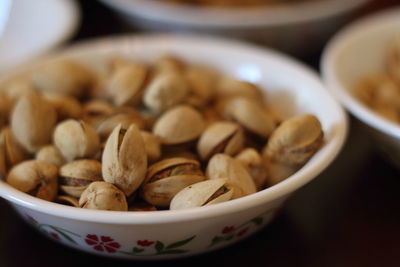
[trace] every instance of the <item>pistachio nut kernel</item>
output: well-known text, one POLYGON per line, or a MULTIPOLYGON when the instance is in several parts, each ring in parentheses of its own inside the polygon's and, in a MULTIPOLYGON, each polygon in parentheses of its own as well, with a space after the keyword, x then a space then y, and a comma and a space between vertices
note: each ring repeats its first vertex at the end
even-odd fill
POLYGON ((90 125, 95 128, 105 119, 109 116, 111 116, 114 112, 114 108, 107 102, 100 100, 91 100, 93 101, 86 102, 83 106, 83 120, 90 125))
POLYGON ((26 150, 18 143, 11 130, 10 127, 5 127, 1 130, 0 135, 0 143, 3 147, 4 153, 4 158, 7 169, 8 169, 17 164, 29 158, 29 156, 26 150))
POLYGON ((59 181, 61 190, 65 192, 68 195, 74 197, 79 198, 88 185, 93 182, 102 180, 102 176, 101 163, 95 160, 82 159, 84 160, 78 160, 68 163, 64 165, 60 168, 60 176, 59 181))
POLYGON ((101 181, 90 183, 90 185, 83 192, 79 200, 79 206, 82 208, 100 210, 125 211, 128 211, 128 206, 124 192, 123 192, 111 183, 101 181))
POLYGON ((11 129, 16 139, 28 152, 33 153, 40 149, 43 146, 51 143, 52 133, 56 123, 57 117, 56 112, 52 105, 37 93, 30 93, 22 96, 16 103, 11 116, 11 129))
POLYGON ((46 100, 53 106, 56 111, 57 115, 57 119, 60 121, 71 118, 74 119, 80 119, 82 116, 83 110, 82 112, 82 107, 79 101, 72 97, 60 95, 52 93, 44 93, 43 95, 46 100))
POLYGON ((81 98, 89 92, 89 88, 93 85, 94 78, 92 73, 82 65, 77 62, 69 60, 57 60, 45 64, 33 71, 31 77, 34 87, 43 92, 52 92, 72 97, 81 98))
POLYGON ((59 196, 58 195, 54 201, 56 203, 63 205, 75 207, 79 207, 79 203, 78 199, 70 196, 60 195, 59 196))
POLYGON ((148 162, 154 162, 158 160, 161 156, 161 145, 160 141, 158 137, 149 132, 143 131, 140 132, 140 133, 143 139, 145 146, 148 162))
POLYGON ((205 176, 204 176, 198 161, 181 158, 170 158, 158 162, 149 167, 146 177, 141 189, 142 197, 150 204, 161 207, 168 207, 173 197, 181 190, 187 186, 205 180, 205 176))
POLYGON ((288 165, 292 164, 295 165, 301 165, 306 163, 312 155, 316 153, 323 144, 323 133, 321 124, 318 119, 318 118, 313 115, 307 114, 296 116, 284 121, 272 134, 268 142, 263 151, 264 156, 278 162, 288 165))
POLYGON ((155 76, 145 90, 143 100, 146 107, 156 113, 160 113, 172 107, 181 103, 185 100, 187 96, 189 91, 187 82, 182 75, 174 72, 164 72, 155 76))
POLYGON ((215 154, 220 153, 224 153, 229 155, 233 155, 240 151, 243 148, 245 140, 243 130, 240 125, 232 122, 222 121, 211 124, 205 131, 204 131, 199 140, 197 146, 197 150, 202 160, 206 161, 210 158, 215 154))
POLYGON ((170 206, 170 210, 176 210, 192 208, 215 204, 227 201, 232 199, 234 191, 233 187, 229 186, 226 178, 219 178, 217 179, 207 180, 196 183, 185 188, 178 192, 172 200, 170 206))
POLYGON ((69 119, 58 124, 54 132, 53 136, 53 140, 54 144, 61 153, 68 163, 75 159, 84 158, 89 158, 94 157, 100 148, 100 141, 99 137, 92 127, 84 122, 75 120, 69 119))
POLYGON ((255 101, 258 105, 262 105, 264 97, 262 91, 258 87, 251 83, 243 81, 228 77, 223 77, 225 78, 220 79, 216 88, 216 92, 219 98, 225 98, 238 97, 242 97, 252 100, 250 101, 255 101))
POLYGON ((57 167, 49 163, 36 160, 23 161, 25 162, 20 163, 12 168, 9 173, 6 180, 8 184, 21 191, 45 200, 53 201, 57 195, 58 187, 57 181, 58 171, 57 167))
POLYGON ((126 64, 115 69, 115 70, 106 82, 106 90, 107 94, 112 101, 116 106, 129 105, 137 105, 141 100, 142 95, 143 87, 145 83, 148 71, 147 66, 137 63, 133 63, 129 64, 126 64))
POLYGON ((138 113, 130 113, 126 114, 122 113, 121 114, 117 114, 109 117, 105 119, 96 127, 96 131, 99 135, 102 140, 105 140, 111 133, 114 129, 114 128, 120 124, 122 125, 122 128, 127 129, 131 124, 135 124, 139 129, 143 129, 144 127, 144 122, 143 120, 138 113))
POLYGON ((64 158, 58 149, 53 145, 49 145, 42 147, 36 154, 36 159, 38 160, 47 162, 52 164, 58 167, 60 167, 66 163, 66 162, 64 158))
POLYGON ((113 183, 120 188, 128 197, 137 190, 142 183, 145 177, 147 168, 147 156, 144 142, 139 129, 133 124, 127 129, 123 129, 120 124, 115 128, 107 140, 102 157, 102 169, 103 179, 107 182, 113 183))
POLYGON ((255 183, 257 190, 261 190, 265 188, 268 176, 267 164, 258 151, 253 148, 247 148, 243 150, 238 154, 237 154, 235 158, 248 170, 255 183))
POLYGON ((204 129, 205 125, 204 119, 200 113, 191 107, 186 105, 179 105, 169 110, 160 116, 160 117, 156 122, 153 129, 153 134, 160 137, 162 144, 173 145, 180 144, 195 140, 200 136, 204 129))
POLYGON ((210 160, 207 165, 206 174, 209 179, 226 178, 228 179, 227 183, 231 185, 234 188, 233 199, 239 198, 248 195, 252 194, 256 192, 256 186, 252 178, 246 168, 237 160, 227 155, 223 154, 215 154, 210 160))

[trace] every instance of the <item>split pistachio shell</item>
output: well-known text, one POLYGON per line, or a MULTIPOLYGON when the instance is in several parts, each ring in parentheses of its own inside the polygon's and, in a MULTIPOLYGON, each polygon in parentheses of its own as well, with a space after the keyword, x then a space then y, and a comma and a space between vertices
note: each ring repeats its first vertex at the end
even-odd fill
POLYGON ((266 183, 268 176, 268 172, 265 160, 262 157, 258 151, 253 148, 248 148, 243 150, 235 157, 249 172, 255 183, 257 190, 261 190, 266 187, 266 183))
POLYGON ((58 195, 54 201, 56 203, 68 206, 77 207, 79 207, 79 203, 78 199, 77 199, 73 197, 62 195, 59 196, 58 195))
POLYGON ((178 192, 172 200, 170 206, 170 210, 176 210, 185 209, 203 206, 208 205, 215 204, 227 201, 231 199, 235 190, 227 184, 227 178, 219 178, 215 179, 203 181, 197 183, 189 186, 178 192))
POLYGON ((91 183, 82 194, 79 200, 79 206, 82 208, 99 210, 128 211, 128 206, 124 192, 123 192, 111 183, 99 181, 91 183))
POLYGON ((145 105, 151 110, 157 113, 162 112, 174 106, 183 102, 188 94, 188 86, 186 81, 182 75, 174 72, 164 72, 159 74, 152 80, 148 86, 145 91, 143 100, 145 105))
POLYGON ((108 103, 104 101, 98 100, 93 100, 89 102, 88 102, 83 105, 83 120, 91 125, 91 126, 96 127, 105 119, 109 116, 111 116, 114 112, 114 108, 108 103))
POLYGON ((54 132, 53 139, 54 143, 57 148, 68 162, 81 158, 88 158, 92 157, 96 155, 100 148, 100 142, 99 137, 91 126, 82 121, 78 121, 70 119, 62 122, 58 124, 54 132))
POLYGON ((239 97, 230 100, 227 104, 227 116, 235 121, 251 132, 256 134, 262 137, 267 138, 275 128, 275 123, 271 115, 266 112, 263 108, 258 105, 253 101, 243 97, 239 97))
POLYGON ((53 145, 49 145, 42 147, 36 154, 36 159, 38 160, 47 162, 52 164, 58 167, 60 167, 66 163, 65 159, 64 158, 58 149, 53 145))
POLYGON ((32 195, 42 199, 51 201, 54 200, 57 194, 57 182, 58 168, 55 166, 46 162, 39 161, 35 160, 29 160, 21 163, 13 167, 10 171, 7 177, 7 183, 17 189, 21 191, 32 195))
POLYGON ((147 156, 149 162, 153 162, 157 160, 161 157, 161 144, 159 138, 151 133, 144 131, 140 132, 144 142, 147 156))
POLYGON ((181 190, 187 186, 205 180, 205 178, 201 170, 200 164, 198 161, 181 158, 170 158, 158 162, 149 167, 146 177, 142 187, 142 194, 144 199, 149 203, 156 206, 168 207, 173 197, 181 190))
POLYGON ((191 107, 186 105, 180 105, 169 110, 162 115, 157 121, 153 129, 153 133, 161 138, 161 141, 163 144, 172 145, 185 143, 194 140, 200 136, 204 129, 205 123, 203 118, 201 114, 197 111, 191 107))
POLYGON ((79 198, 84 190, 86 189, 89 184, 95 181, 102 181, 102 174, 101 163, 95 160, 90 160, 84 159, 82 160, 78 160, 68 163, 64 165, 60 168, 60 189, 70 196, 79 198))
POLYGON ((142 64, 134 63, 119 66, 111 75, 111 76, 107 82, 106 89, 108 95, 116 106, 129 105, 135 105, 139 103, 141 99, 142 95, 142 89, 144 84, 146 80, 147 72, 147 66, 142 64))
POLYGON ((44 98, 52 105, 56 111, 58 120, 60 121, 66 119, 72 118, 73 119, 78 119, 82 117, 82 109, 81 105, 78 100, 72 97, 66 96, 50 93, 45 93, 47 94, 43 94, 44 98))
POLYGON ((34 87, 44 92, 51 92, 74 97, 80 98, 86 95, 93 83, 93 75, 85 67, 78 63, 70 60, 58 60, 43 65, 34 71, 31 75, 31 77, 34 87))
POLYGON ((230 122, 221 121, 211 124, 203 133, 199 140, 197 146, 197 150, 202 160, 207 160, 215 154, 220 153, 224 153, 229 155, 233 155, 240 151, 243 147, 245 140, 243 130, 240 125, 230 122))
POLYGON ((121 189, 128 196, 138 189, 145 177, 147 168, 147 158, 145 146, 143 139, 137 126, 131 124, 127 130, 118 125, 113 131, 107 140, 103 153, 102 160, 102 169, 103 179, 107 182, 113 183, 121 189))
POLYGON ((204 105, 212 99, 215 93, 215 89, 214 87, 216 83, 217 77, 217 73, 213 70, 205 66, 189 66, 185 72, 185 76, 188 82, 190 90, 190 97, 197 99, 197 105, 195 106, 200 106, 204 105))
POLYGON ((272 134, 263 152, 263 155, 273 160, 287 165, 292 164, 305 164, 312 155, 317 152, 322 145, 323 139, 323 133, 321 124, 318 119, 318 118, 313 115, 307 114, 296 116, 284 121, 272 134))
POLYGON ((102 121, 96 128, 96 132, 98 133, 102 140, 105 140, 111 133, 114 129, 114 128, 120 124, 122 125, 122 128, 126 129, 132 124, 134 124, 140 129, 144 128, 144 122, 138 113, 136 112, 137 113, 123 114, 124 113, 114 115, 107 118, 102 121))
POLYGON ((16 139, 28 152, 33 153, 40 149, 43 146, 51 143, 52 134, 57 118, 56 112, 52 105, 45 100, 37 93, 29 93, 21 97, 16 104, 11 115, 11 129, 16 139))
POLYGON ((176 72, 178 73, 183 71, 185 66, 184 62, 175 56, 167 55, 168 56, 163 56, 157 59, 154 64, 155 69, 157 73, 168 72, 176 72))
POLYGON ((227 155, 223 154, 217 154, 212 157, 208 163, 206 171, 207 176, 209 179, 226 178, 228 179, 227 183, 234 187, 233 199, 239 198, 256 192, 256 186, 252 178, 249 173, 243 165, 237 160, 227 155))
POLYGON ((266 162, 267 166, 268 172, 266 183, 270 186, 277 184, 281 182, 295 173, 301 168, 301 165, 288 165, 278 162, 276 162, 268 158, 266 162))
POLYGON ((2 145, 4 150, 4 157, 7 168, 9 168, 29 158, 29 156, 26 150, 18 143, 9 127, 4 127, 0 133, 0 145, 2 145))
POLYGON ((258 104, 262 104, 264 97, 260 89, 253 84, 248 82, 235 79, 234 78, 224 77, 219 82, 217 88, 217 94, 220 98, 241 97, 247 98, 251 100, 256 102, 258 104))

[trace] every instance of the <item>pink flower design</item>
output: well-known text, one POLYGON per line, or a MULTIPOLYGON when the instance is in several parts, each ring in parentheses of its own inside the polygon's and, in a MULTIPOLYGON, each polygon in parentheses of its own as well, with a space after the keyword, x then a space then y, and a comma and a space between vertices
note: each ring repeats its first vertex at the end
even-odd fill
POLYGON ((138 240, 137 243, 139 246, 147 247, 152 245, 153 244, 155 243, 153 241, 145 240, 138 240))
POLYGON ((49 232, 49 235, 53 238, 57 240, 61 240, 58 234, 54 232, 49 232))
POLYGON ((246 228, 245 228, 238 232, 237 236, 240 237, 247 233, 249 229, 248 227, 246 228))
POLYGON ((109 253, 115 253, 121 246, 120 244, 114 241, 115 240, 110 237, 106 236, 100 236, 100 239, 97 235, 93 234, 88 234, 85 239, 85 241, 88 245, 93 246, 94 249, 98 251, 106 251, 109 253))
POLYGON ((231 232, 235 229, 234 226, 227 226, 223 228, 222 233, 223 234, 227 234, 231 232))

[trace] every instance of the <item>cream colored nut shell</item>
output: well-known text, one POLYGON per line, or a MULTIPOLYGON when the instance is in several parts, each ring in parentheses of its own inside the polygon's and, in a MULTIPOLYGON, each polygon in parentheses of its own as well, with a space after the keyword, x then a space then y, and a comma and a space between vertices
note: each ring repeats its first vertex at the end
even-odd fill
POLYGON ((1 130, 0 135, 0 145, 3 146, 5 162, 7 168, 9 168, 29 158, 29 156, 27 152, 17 141, 12 133, 10 127, 6 127, 1 130))
POLYGON ((66 161, 58 149, 53 145, 49 145, 42 147, 36 154, 36 159, 50 163, 58 167, 60 167, 66 163, 66 161))
POLYGON ((60 95, 52 93, 44 93, 43 95, 46 100, 52 105, 56 111, 57 115, 57 119, 60 121, 62 120, 71 118, 72 119, 80 119, 82 116, 83 112, 82 107, 79 101, 76 99, 72 97, 60 95))
POLYGON ((158 160, 161 156, 161 145, 159 137, 156 136, 151 133, 145 131, 141 131, 140 133, 143 139, 145 146, 147 157, 149 162, 154 162, 158 160))
POLYGON ((113 184, 105 182, 92 182, 86 189, 82 194, 79 200, 79 206, 82 208, 101 210, 126 211, 128 210, 128 207, 126 199, 125 194, 115 186, 113 184))

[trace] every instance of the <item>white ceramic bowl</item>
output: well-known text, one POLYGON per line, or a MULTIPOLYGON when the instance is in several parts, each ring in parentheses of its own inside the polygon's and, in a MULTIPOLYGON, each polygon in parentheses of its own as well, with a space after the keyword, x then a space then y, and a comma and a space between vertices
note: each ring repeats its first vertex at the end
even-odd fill
POLYGON ((376 145, 396 166, 400 168, 400 126, 376 114, 356 98, 354 96, 351 91, 357 81, 362 77, 369 74, 379 73, 384 71, 384 62, 385 52, 389 43, 393 40, 395 34, 400 34, 400 7, 395 9, 387 10, 367 17, 350 25, 337 34, 329 43, 324 52, 321 63, 323 78, 326 84, 339 100, 353 115, 367 126, 366 129, 373 137, 376 145))
POLYGON ((146 30, 205 33, 241 39, 268 45, 283 51, 298 55, 303 55, 321 48, 323 44, 337 29, 348 21, 355 10, 369 0, 323 0, 307 1, 277 6, 263 6, 251 8, 221 8, 207 9, 186 5, 169 3, 153 0, 100 0, 105 4, 116 10, 133 25, 146 30))
POLYGON ((281 54, 240 43, 194 36, 145 35, 138 36, 103 39, 81 44, 50 57, 51 60, 64 57, 76 59, 97 70, 107 58, 116 54, 145 60, 149 60, 166 53, 175 54, 189 62, 196 62, 209 64, 229 75, 236 76, 256 83, 265 89, 269 102, 282 114, 288 116, 306 112, 316 114, 322 123, 326 142, 319 152, 298 172, 286 180, 272 187, 249 196, 216 205, 179 211, 127 212, 100 211, 81 209, 65 206, 41 200, 19 191, 0 181, 0 195, 9 201, 21 216, 44 233, 66 245, 88 252, 115 257, 134 259, 154 259, 182 257, 210 251, 234 243, 259 230, 271 220, 287 198, 299 188, 313 179, 330 164, 341 148, 345 139, 347 128, 346 117, 344 111, 329 94, 315 73, 303 65, 281 54))

